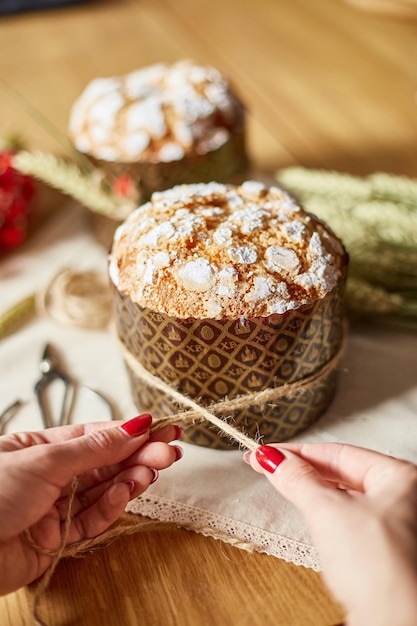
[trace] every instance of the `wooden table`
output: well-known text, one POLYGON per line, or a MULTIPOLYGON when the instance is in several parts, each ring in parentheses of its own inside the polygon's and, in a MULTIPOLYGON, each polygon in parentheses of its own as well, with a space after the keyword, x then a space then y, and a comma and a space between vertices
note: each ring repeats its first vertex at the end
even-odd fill
MULTIPOLYGON (((337 0, 224 0, 218 3, 207 0, 122 0, 91 2, 59 10, 4 17, 0 20, 0 76, 22 94, 52 124, 65 135, 70 105, 92 77, 117 75, 157 61, 173 61, 184 56, 219 67, 232 79, 249 110, 249 148, 256 167, 269 172, 293 164, 365 174, 380 170, 417 177, 417 66, 416 22, 411 18, 382 17, 337 0)), ((316 573, 262 554, 250 554, 215 540, 182 530, 160 530, 123 539, 85 558, 61 562, 41 603, 42 618, 50 625, 127 626, 138 624, 172 626, 256 625, 329 626, 342 622, 344 615, 316 573)), ((29 146, 61 152, 61 145, 7 94, 0 92, 0 135, 19 131, 29 146)), ((3 626, 32 625, 30 604, 34 590, 23 589, 0 600, 0 622, 3 626)))

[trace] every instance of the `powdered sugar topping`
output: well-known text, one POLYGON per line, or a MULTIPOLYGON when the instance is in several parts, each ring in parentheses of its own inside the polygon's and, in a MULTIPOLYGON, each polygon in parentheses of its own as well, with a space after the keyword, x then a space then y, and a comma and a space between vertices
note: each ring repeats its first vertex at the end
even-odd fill
POLYGON ((154 193, 150 202, 135 211, 117 231, 110 260, 110 278, 119 290, 127 293, 140 305, 180 318, 224 318, 253 317, 281 314, 323 297, 337 285, 343 275, 345 254, 340 242, 323 223, 305 212, 282 190, 274 187, 272 191, 256 181, 249 181, 238 187, 214 183, 178 186, 164 192, 154 193))
POLYGON ((178 275, 185 288, 192 291, 206 291, 213 277, 213 271, 207 259, 201 258, 188 262, 179 268, 178 275))
POLYGON ((229 255, 232 260, 240 264, 245 264, 243 265, 255 263, 258 259, 258 254, 256 249, 247 246, 243 246, 238 248, 229 248, 229 255))
POLYGON ((217 70, 209 66, 200 66, 191 61, 183 60, 171 65, 161 63, 141 69, 120 77, 93 79, 72 107, 68 129, 78 149, 101 159, 127 162, 142 160, 169 162, 181 159, 187 154, 203 154, 221 147, 229 138, 231 133, 243 130, 243 106, 233 92, 226 78, 217 70))

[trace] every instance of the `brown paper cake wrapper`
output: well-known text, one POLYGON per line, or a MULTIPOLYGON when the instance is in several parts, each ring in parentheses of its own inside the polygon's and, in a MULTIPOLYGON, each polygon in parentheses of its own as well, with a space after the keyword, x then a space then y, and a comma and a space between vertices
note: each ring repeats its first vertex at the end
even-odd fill
MULTIPOLYGON (((341 287, 336 287, 332 292, 312 305, 263 318, 230 320, 179 320, 139 306, 115 289, 116 324, 119 336, 132 355, 151 373, 159 377, 179 391, 206 406, 227 397, 231 398, 300 380, 316 372, 339 351, 343 333, 343 319, 341 287)), ((337 371, 333 370, 307 389, 299 391, 292 397, 281 398, 277 403, 260 406, 250 406, 233 414, 233 424, 252 438, 262 437, 263 443, 285 440, 306 428, 319 418, 328 406, 334 394, 337 380, 337 371)), ((139 411, 151 413, 156 419, 175 413, 181 407, 160 391, 139 380, 132 369, 127 366, 134 401, 139 411)), ((198 445, 221 449, 230 449, 232 444, 204 422, 186 428, 183 440, 198 445)))
MULTIPOLYGON (((147 201, 154 191, 161 191, 179 184, 201 183, 213 181, 223 183, 232 183, 239 184, 245 180, 249 164, 245 144, 245 136, 243 132, 233 134, 227 142, 217 149, 202 155, 189 156, 177 161, 153 163, 132 163, 110 162, 89 158, 111 179, 123 175, 128 175, 138 184, 140 192, 140 203, 147 201)), ((91 222, 97 240, 109 250, 115 229, 121 224, 121 220, 95 213, 91 213, 91 222)))

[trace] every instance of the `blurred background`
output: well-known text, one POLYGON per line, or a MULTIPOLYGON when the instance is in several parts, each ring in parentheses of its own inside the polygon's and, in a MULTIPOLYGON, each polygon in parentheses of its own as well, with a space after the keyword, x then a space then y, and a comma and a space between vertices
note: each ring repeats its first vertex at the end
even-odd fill
POLYGON ((61 150, 51 128, 45 129, 32 112, 24 111, 24 100, 54 127, 66 134, 70 106, 93 77, 118 75, 158 61, 172 61, 185 57, 216 66, 228 76, 246 104, 248 111, 249 148, 258 167, 271 171, 293 164, 366 174, 378 170, 417 176, 416 138, 417 134, 417 39, 414 1, 360 0, 225 0, 216 4, 209 0, 94 0, 70 4, 61 0, 0 0, 0 78, 4 81, 0 90, 0 136, 18 132, 31 149, 61 150), (22 97, 22 101, 7 88, 13 88, 22 97), (14 7, 16 12, 4 15, 14 7))

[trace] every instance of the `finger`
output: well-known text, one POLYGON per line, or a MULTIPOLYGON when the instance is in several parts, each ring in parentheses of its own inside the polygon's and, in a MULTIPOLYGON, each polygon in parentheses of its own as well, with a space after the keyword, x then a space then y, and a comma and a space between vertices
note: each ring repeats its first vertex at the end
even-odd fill
POLYGON ((179 440, 181 439, 183 434, 183 430, 180 426, 176 425, 168 425, 151 433, 149 440, 150 442, 155 441, 162 441, 168 443, 172 441, 179 440))
MULTIPOLYGON (((70 440, 98 430, 102 430, 116 427, 121 425, 126 421, 122 420, 113 420, 115 421, 94 422, 82 424, 76 424, 53 427, 38 431, 29 431, 13 433, 0 436, 0 452, 12 451, 36 445, 48 443, 56 443, 70 440)), ((169 425, 156 431, 150 435, 149 441, 163 441, 167 443, 171 441, 181 439, 184 430, 180 426, 174 425, 169 425)))
MULTIPOLYGON (((94 537, 101 533, 117 520, 123 513, 131 496, 130 486, 125 482, 119 482, 114 484, 91 506, 74 517, 71 524, 68 539, 68 543, 72 543, 84 539, 94 537)), ((155 475, 151 469, 143 467, 138 469, 135 479, 135 491, 138 495, 144 492, 154 479, 155 475)))
POLYGON ((175 462, 181 459, 183 455, 183 449, 178 445, 170 445, 160 442, 153 442, 151 443, 147 443, 136 452, 123 464, 125 467, 129 467, 133 464, 138 465, 144 465, 148 467, 153 467, 157 469, 164 469, 170 466, 175 462))
MULTIPOLYGON (((115 477, 119 475, 121 471, 127 471, 137 466, 145 466, 160 470, 167 468, 182 457, 182 450, 179 446, 169 445, 165 443, 157 441, 155 442, 147 442, 129 457, 120 463, 103 467, 83 474, 78 477, 79 481, 78 491, 81 493, 94 487, 101 483, 103 491, 110 486, 115 477)), ((70 485, 62 489, 62 496, 68 495, 71 489, 70 485)))
POLYGON ((255 453, 251 453, 249 458, 250 464, 255 470, 264 474, 278 492, 300 509, 303 514, 309 518, 311 511, 319 509, 324 510, 339 504, 346 493, 336 490, 333 486, 329 486, 313 466, 289 450, 278 449, 271 445, 259 446, 255 453))
POLYGON ((19 524, 3 523, 2 530, 2 537, 14 536, 24 528, 32 525, 44 515, 61 494, 62 489, 77 475, 108 465, 116 464, 129 457, 147 441, 152 419, 150 415, 142 415, 125 422, 121 426, 94 431, 67 441, 45 445, 37 445, 5 454, 0 455, 0 474, 9 476, 2 486, 2 499, 5 510, 13 510, 10 520, 19 518, 19 524))
MULTIPOLYGON (((80 490, 78 484, 77 489, 71 504, 71 516, 77 515, 83 511, 87 510, 94 506, 106 492, 110 489, 112 485, 119 483, 126 483, 130 489, 130 500, 140 495, 149 484, 148 479, 151 475, 151 483, 155 482, 159 477, 159 473, 158 469, 141 466, 135 466, 128 469, 121 471, 110 480, 105 481, 95 484, 88 489, 80 490), (143 479, 144 475, 146 478, 145 482, 143 479)), ((60 517, 61 521, 65 519, 68 512, 69 494, 70 488, 67 495, 60 498, 55 505, 60 517)))
POLYGON ((79 437, 94 431, 117 427, 123 424, 123 420, 115 421, 95 422, 84 424, 77 424, 54 427, 38 431, 29 431, 13 433, 0 436, 0 452, 5 452, 12 451, 36 445, 48 443, 56 443, 65 441, 79 437))
POLYGON ((323 478, 340 483, 352 489, 359 491, 366 492, 375 484, 380 482, 381 478, 389 479, 390 475, 397 470, 399 461, 381 453, 352 445, 333 443, 307 443, 303 444, 280 444, 280 448, 284 451, 288 450, 296 454, 312 465, 323 478))
POLYGON ((73 517, 69 530, 67 543, 71 544, 85 539, 92 538, 102 533, 122 515, 126 507, 130 497, 130 489, 128 484, 124 483, 118 483, 111 486, 102 496, 98 502, 86 511, 84 511, 73 517))

